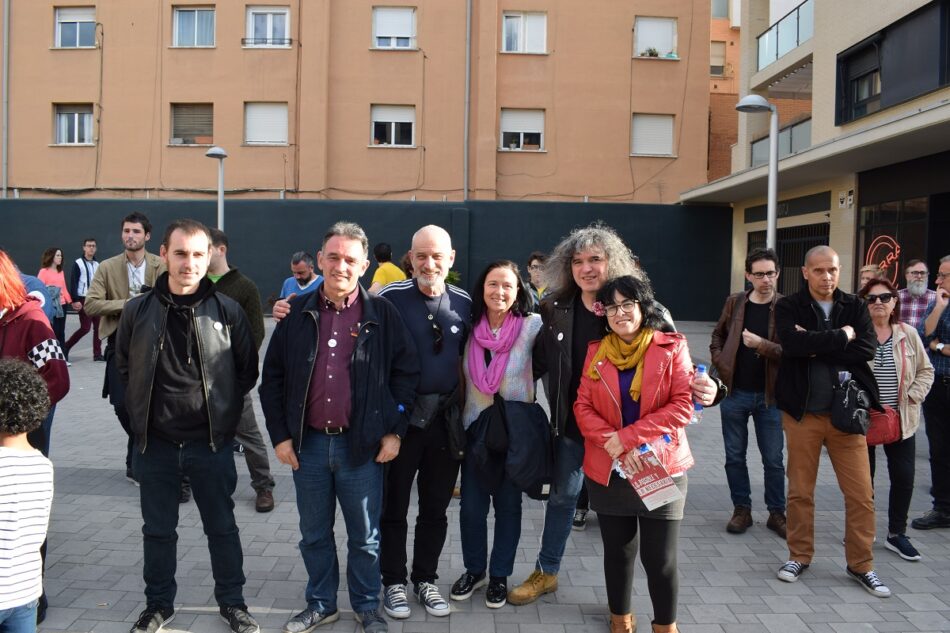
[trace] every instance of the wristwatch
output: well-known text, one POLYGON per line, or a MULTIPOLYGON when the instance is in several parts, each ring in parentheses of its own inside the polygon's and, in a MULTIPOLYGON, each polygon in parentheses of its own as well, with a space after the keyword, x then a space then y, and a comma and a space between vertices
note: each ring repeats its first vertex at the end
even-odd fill
POLYGON ((939 352, 937 353, 942 353, 942 351, 945 346, 944 342, 939 342, 935 347, 935 351, 939 352))

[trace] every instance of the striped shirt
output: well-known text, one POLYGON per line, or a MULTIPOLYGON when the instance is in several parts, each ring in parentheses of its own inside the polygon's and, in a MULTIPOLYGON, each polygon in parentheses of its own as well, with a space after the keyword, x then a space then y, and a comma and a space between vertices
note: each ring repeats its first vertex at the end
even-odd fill
POLYGON ((38 451, 0 447, 0 611, 24 605, 38 598, 42 592, 42 577, 40 547, 45 539, 49 521, 53 490, 53 464, 38 451))
POLYGON ((899 382, 893 351, 893 336, 890 336, 884 343, 878 343, 873 364, 873 373, 879 389, 879 401, 894 408, 898 408, 899 382))

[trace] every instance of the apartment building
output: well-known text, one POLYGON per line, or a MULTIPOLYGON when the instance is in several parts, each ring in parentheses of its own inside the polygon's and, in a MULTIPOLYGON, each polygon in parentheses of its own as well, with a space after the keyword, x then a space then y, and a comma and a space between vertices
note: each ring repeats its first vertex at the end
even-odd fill
POLYGON ((675 202, 681 191, 706 182, 710 5, 699 0, 481 0, 295 0, 250 2, 178 0, 33 0, 12 3, 9 32, 9 162, 4 168, 9 195, 150 198, 212 196, 217 186, 217 164, 204 155, 213 144, 225 148, 225 187, 229 197, 453 200, 472 199, 675 202))
MULTIPOLYGON (((950 157, 950 0, 909 0, 869 4, 858 0, 741 0, 741 94, 758 94, 774 102, 784 100, 793 105, 786 111, 779 135, 778 210, 778 246, 783 272, 782 291, 793 291, 799 288, 801 259, 807 247, 829 243, 842 257, 842 287, 851 288, 856 281, 856 270, 866 263, 880 264, 889 278, 903 282, 902 265, 913 258, 925 259, 935 271, 937 259, 950 252, 946 210, 950 201, 950 183, 946 178, 950 157)), ((737 141, 733 149, 731 175, 682 193, 682 202, 731 204, 734 210, 732 290, 743 288, 742 263, 749 249, 765 243, 769 116, 765 114, 740 114, 737 141)))

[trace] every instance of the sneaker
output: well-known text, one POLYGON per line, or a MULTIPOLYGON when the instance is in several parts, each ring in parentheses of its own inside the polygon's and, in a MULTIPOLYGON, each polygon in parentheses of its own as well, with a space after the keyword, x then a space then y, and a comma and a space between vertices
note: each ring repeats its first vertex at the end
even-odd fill
POLYGON ((155 633, 160 630, 169 622, 174 618, 175 613, 173 607, 147 607, 140 615, 134 626, 130 629, 130 633, 155 633))
POLYGON ((507 602, 507 589, 506 578, 500 578, 492 577, 489 582, 485 597, 485 603, 488 608, 495 609, 503 607, 507 602))
POLYGON ((260 627, 256 620, 250 615, 245 605, 233 605, 228 607, 222 606, 219 609, 219 613, 222 619, 229 624, 230 630, 234 633, 260 633, 260 627))
POLYGON ((886 598, 891 596, 891 591, 887 586, 882 583, 873 570, 862 574, 853 571, 849 568, 846 568, 848 576, 858 582, 869 593, 878 597, 886 598))
POLYGON ((478 575, 474 575, 466 571, 459 578, 453 585, 450 592, 450 598, 457 601, 466 600, 470 597, 475 590, 487 584, 488 580, 484 572, 478 575))
POLYGON ((919 561, 921 558, 919 551, 911 544, 909 538, 904 534, 898 534, 887 537, 884 544, 886 549, 890 550, 896 553, 905 560, 912 561, 919 561))
POLYGON ((785 514, 781 512, 770 512, 769 518, 766 524, 767 528, 773 531, 785 541, 787 538, 787 520, 785 514))
POLYGON ((105 358, 101 355, 97 355, 93 357, 94 362, 105 362, 105 358))
POLYGON ((66 363, 67 367, 71 367, 72 365, 72 363, 68 361, 66 363))
POLYGON ((386 613, 391 617, 397 619, 404 619, 410 617, 411 611, 408 603, 406 586, 402 584, 394 584, 384 588, 383 607, 386 613))
POLYGON ((274 508, 275 504, 272 491, 268 489, 263 489, 256 491, 255 510, 259 513, 264 513, 272 511, 274 508))
POLYGON ((439 617, 450 615, 450 607, 443 599, 436 585, 428 582, 420 582, 415 585, 414 592, 420 604, 424 605, 427 612, 431 615, 439 617))
POLYGON ((239 442, 235 440, 233 443, 233 452, 237 454, 242 454, 246 451, 244 445, 239 442))
POLYGON ((139 486, 139 483, 135 476, 133 470, 130 468, 126 468, 126 479, 136 486, 139 486))
POLYGON ((809 565, 790 560, 781 567, 777 574, 778 579, 787 582, 796 582, 804 571, 809 567, 809 565))
POLYGON ((339 611, 335 610, 327 613, 322 613, 318 611, 307 608, 295 615, 286 622, 283 628, 284 633, 308 633, 320 625, 328 624, 339 620, 339 611))
POLYGON ((735 534, 741 534, 746 532, 748 528, 752 526, 753 522, 751 512, 751 508, 744 506, 735 506, 733 514, 726 527, 727 532, 735 534))
POLYGON ((572 529, 577 531, 581 531, 585 530, 586 526, 588 510, 584 509, 576 509, 574 515, 572 523, 572 529))
POLYGON ((355 618, 359 622, 361 630, 365 633, 387 633, 388 629, 388 625, 386 622, 376 610, 359 613, 354 613, 355 618))
POLYGON ((927 512, 924 516, 914 519, 911 523, 912 528, 920 530, 927 530, 937 528, 946 528, 950 527, 950 514, 934 510, 927 512))
POLYGON ((557 574, 547 574, 539 570, 535 570, 524 582, 509 592, 508 601, 515 605, 523 605, 528 604, 534 601, 542 595, 557 591, 558 585, 557 574))

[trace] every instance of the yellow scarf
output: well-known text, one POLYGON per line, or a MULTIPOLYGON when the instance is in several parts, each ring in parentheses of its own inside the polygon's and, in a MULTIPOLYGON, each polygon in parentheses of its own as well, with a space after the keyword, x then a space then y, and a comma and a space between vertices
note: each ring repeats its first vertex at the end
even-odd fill
POLYGON ((629 392, 631 397, 634 401, 639 401, 641 396, 643 375, 643 364, 646 352, 653 340, 654 330, 649 328, 642 328, 631 343, 625 343, 617 334, 612 332, 603 338, 599 347, 588 369, 588 377, 597 381, 600 377, 596 369, 597 363, 606 358, 619 370, 625 370, 636 367, 636 372, 632 381, 629 392))

